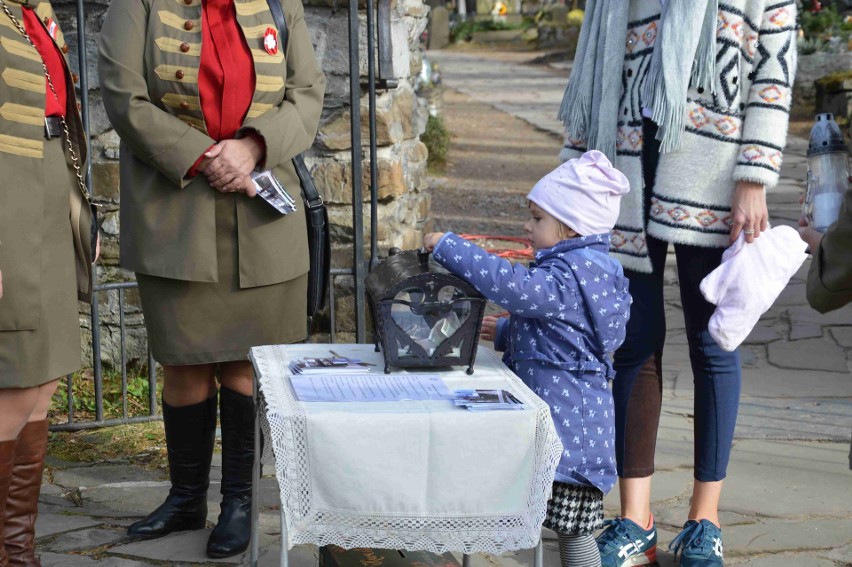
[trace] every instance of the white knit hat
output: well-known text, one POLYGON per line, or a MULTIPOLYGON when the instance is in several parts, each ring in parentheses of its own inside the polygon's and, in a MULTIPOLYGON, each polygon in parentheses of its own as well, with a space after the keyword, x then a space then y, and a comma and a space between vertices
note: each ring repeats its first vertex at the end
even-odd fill
POLYGON ((582 236, 606 233, 612 230, 618 217, 621 197, 629 191, 629 183, 625 175, 615 168, 601 151, 593 150, 587 152, 579 158, 566 161, 539 181, 526 197, 531 201, 582 236))

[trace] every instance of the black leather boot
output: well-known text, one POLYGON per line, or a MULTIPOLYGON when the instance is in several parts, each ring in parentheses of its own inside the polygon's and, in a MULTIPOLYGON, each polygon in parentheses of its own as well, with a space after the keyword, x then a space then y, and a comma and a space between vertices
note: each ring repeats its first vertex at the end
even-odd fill
POLYGON ((163 401, 163 414, 166 437, 171 485, 170 492, 164 503, 144 519, 133 524, 128 529, 128 535, 145 538, 156 538, 178 531, 203 529, 206 525, 207 507, 206 497, 215 436, 217 409, 217 398, 215 394, 204 401, 190 406, 174 407, 163 401))
POLYGON ((220 406, 222 449, 222 473, 221 492, 223 497, 218 521, 208 540, 207 555, 212 558, 220 558, 232 556, 244 552, 249 545, 251 533, 251 499, 254 456, 254 399, 223 387, 220 390, 220 406))

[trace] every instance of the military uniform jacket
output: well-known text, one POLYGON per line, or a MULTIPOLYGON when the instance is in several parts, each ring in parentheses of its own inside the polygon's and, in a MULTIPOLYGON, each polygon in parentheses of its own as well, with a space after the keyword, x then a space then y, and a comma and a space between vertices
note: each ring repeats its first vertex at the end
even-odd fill
MULTIPOLYGON (((190 179, 186 175, 198 158, 216 141, 208 136, 200 104, 198 82, 201 50, 202 0, 112 0, 100 37, 100 83, 106 111, 121 140, 121 262, 125 268, 146 274, 187 281, 214 282, 218 279, 215 213, 215 192, 202 174, 190 179)), ((289 192, 298 200, 299 182, 290 159, 310 147, 315 137, 322 108, 325 81, 316 60, 299 0, 281 1, 290 33, 287 47, 272 55, 262 48, 266 28, 277 29, 266 0, 235 0, 236 18, 251 51, 257 86, 238 138, 254 131, 264 139, 266 150, 265 167, 272 168, 289 192)), ((238 255, 241 288, 285 282, 308 272, 309 264, 305 216, 300 211, 283 217, 259 198, 237 198, 238 255)))
POLYGON ((841 308, 852 301, 852 190, 846 190, 844 202, 837 221, 828 229, 817 250, 813 252, 813 258, 809 270, 806 290, 809 303, 813 308, 822 313, 841 308))
MULTIPOLYGON (((0 191, 0 266, 4 280, 4 296, 0 305, 0 331, 38 329, 41 299, 41 264, 45 179, 47 170, 56 171, 56 165, 44 164, 46 84, 42 59, 39 53, 20 32, 4 12, 0 10, 0 134, 0 171, 3 181, 0 191)), ((72 182, 69 186, 72 231, 76 256, 78 296, 87 302, 91 296, 93 251, 91 247, 92 212, 78 184, 72 182)), ((66 90, 66 119, 73 144, 81 166, 85 160, 86 145, 70 72, 65 60, 66 90)), ((56 17, 48 1, 29 4, 42 22, 49 21, 56 23, 56 17)), ((10 11, 23 26, 22 6, 10 0, 5 0, 10 11)), ((67 49, 63 35, 57 25, 52 39, 63 54, 67 49)), ((72 162, 63 139, 67 165, 71 167, 72 162)))

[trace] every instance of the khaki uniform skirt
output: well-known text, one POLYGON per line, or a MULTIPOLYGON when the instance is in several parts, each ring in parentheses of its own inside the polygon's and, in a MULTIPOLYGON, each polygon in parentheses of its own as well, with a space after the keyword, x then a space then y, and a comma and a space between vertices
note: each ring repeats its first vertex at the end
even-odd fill
MULTIPOLYGON (((63 147, 64 142, 62 137, 44 140, 44 160, 37 166, 44 168, 44 217, 42 228, 40 298, 40 321, 36 330, 14 331, 0 331, 0 388, 22 388, 38 386, 76 371, 81 366, 81 337, 76 285, 75 257, 70 219, 70 204, 69 191, 75 190, 76 180, 66 163, 63 147)), ((15 266, 0 266, 4 270, 14 270, 15 266)))
MULTIPOLYGON (((240 289, 239 279, 236 208, 236 199, 245 197, 241 195, 217 193, 216 216, 218 279, 216 283, 184 281, 136 273, 149 342, 154 358, 163 365, 187 365, 246 360, 250 347, 271 344, 288 344, 304 340, 307 335, 307 273, 292 280, 267 286, 240 289)), ((270 261, 287 261, 287 243, 281 243, 281 256, 270 261)))

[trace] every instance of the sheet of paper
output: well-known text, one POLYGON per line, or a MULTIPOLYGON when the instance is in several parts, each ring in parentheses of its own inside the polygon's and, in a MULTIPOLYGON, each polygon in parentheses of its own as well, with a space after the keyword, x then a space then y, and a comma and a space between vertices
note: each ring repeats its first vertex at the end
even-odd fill
POLYGON ((358 375, 330 375, 289 376, 297 400, 304 402, 385 402, 415 400, 450 400, 453 396, 441 377, 435 374, 380 375, 376 374, 358 375))

